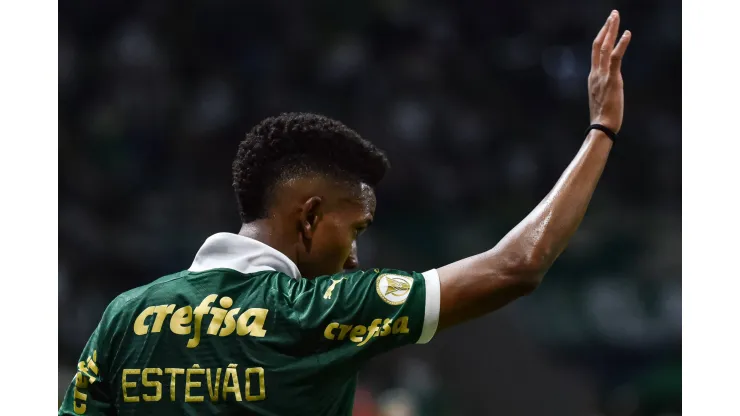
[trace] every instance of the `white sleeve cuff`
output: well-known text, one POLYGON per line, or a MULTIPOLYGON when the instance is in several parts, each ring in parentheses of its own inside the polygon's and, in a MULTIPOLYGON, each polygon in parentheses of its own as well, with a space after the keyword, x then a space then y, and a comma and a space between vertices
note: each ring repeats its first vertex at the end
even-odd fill
POLYGON ((432 339, 438 327, 439 316, 440 312, 440 281, 436 268, 423 273, 425 281, 425 288, 426 294, 424 320, 421 334, 417 344, 426 344, 432 339))

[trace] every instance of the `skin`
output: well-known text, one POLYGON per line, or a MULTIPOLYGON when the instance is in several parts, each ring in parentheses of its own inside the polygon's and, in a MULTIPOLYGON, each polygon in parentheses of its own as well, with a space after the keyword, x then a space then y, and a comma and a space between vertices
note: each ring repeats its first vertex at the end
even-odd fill
MULTIPOLYGON (((539 285, 547 271, 565 248, 580 224, 606 164, 612 145, 611 139, 600 130, 591 130, 579 151, 548 195, 524 219, 490 250, 438 268, 441 298, 439 330, 470 320, 500 308, 520 297, 530 293, 539 285)), ((357 267, 357 237, 370 223, 375 214, 375 194, 366 184, 341 184, 326 177, 314 176, 281 183, 271 204, 269 218, 244 225, 241 234, 261 241, 281 251, 295 262, 303 275, 308 278, 340 272, 344 269, 357 267)), ((591 71, 588 80, 591 124, 600 124, 616 132, 621 129, 624 103, 621 63, 632 34, 626 30, 615 47, 619 26, 619 14, 614 10, 593 42, 591 71)))
POLYGON ((311 279, 320 276, 334 274, 357 268, 359 264, 357 253, 357 239, 370 225, 374 218, 376 206, 376 197, 371 187, 361 182, 351 183, 342 183, 321 174, 285 181, 276 187, 267 219, 262 219, 243 225, 239 234, 262 241, 285 254, 297 265, 303 277, 311 279))
MULTIPOLYGON (((532 291, 538 286, 546 272, 564 249, 581 222, 607 160, 612 144, 608 136, 597 130, 592 130, 578 153, 545 199, 494 247, 483 253, 438 268, 440 283, 440 318, 438 330, 472 319, 495 310, 532 291)), ((372 222, 376 206, 375 194, 367 184, 339 182, 323 175, 309 175, 284 181, 275 187, 268 209, 268 218, 244 224, 240 234, 263 242, 282 252, 296 264, 304 277, 309 279, 358 267, 357 238, 372 222)), ((624 104, 621 62, 632 35, 626 31, 615 48, 620 16, 614 10, 593 43, 591 72, 588 79, 591 124, 600 124, 616 132, 621 128, 624 104)))

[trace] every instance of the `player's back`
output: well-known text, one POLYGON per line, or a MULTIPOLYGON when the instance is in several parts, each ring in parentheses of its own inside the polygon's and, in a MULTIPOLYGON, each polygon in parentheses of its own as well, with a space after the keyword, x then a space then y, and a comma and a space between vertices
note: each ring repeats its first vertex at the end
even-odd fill
MULTIPOLYGON (((302 403, 300 407, 307 410, 313 407, 323 415, 329 410, 320 405, 351 405, 351 401, 336 399, 354 392, 354 370, 317 366, 316 345, 312 340, 301 339, 300 331, 294 330, 283 309, 287 305, 279 298, 290 278, 278 272, 260 272, 247 275, 228 269, 217 269, 198 273, 184 272, 162 278, 148 285, 123 294, 112 306, 122 308, 115 312, 111 327, 115 329, 110 341, 115 354, 108 371, 122 376, 110 382, 120 414, 215 414, 234 411, 238 414, 288 414, 302 397, 311 397, 310 403, 302 403)), ((332 409, 341 414, 348 414, 348 409, 332 409)))
POLYGON ((281 253, 257 241, 230 234, 217 234, 206 241, 189 270, 167 276, 118 296, 108 307, 85 349, 78 365, 78 372, 60 409, 60 414, 181 415, 232 414, 279 415, 351 415, 357 369, 368 359, 391 348, 415 342, 428 342, 436 328, 439 299, 436 272, 421 274, 376 269, 321 277, 310 280, 301 278, 296 266, 281 253))

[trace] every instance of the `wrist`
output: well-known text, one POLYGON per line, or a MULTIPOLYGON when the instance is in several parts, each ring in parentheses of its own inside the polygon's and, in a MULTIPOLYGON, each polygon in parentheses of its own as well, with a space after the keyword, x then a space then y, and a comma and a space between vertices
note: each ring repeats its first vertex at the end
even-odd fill
POLYGON ((593 123, 588 126, 585 132, 586 137, 589 137, 595 134, 601 136, 605 136, 613 142, 617 142, 618 138, 616 131, 615 131, 610 128, 599 123, 593 123))

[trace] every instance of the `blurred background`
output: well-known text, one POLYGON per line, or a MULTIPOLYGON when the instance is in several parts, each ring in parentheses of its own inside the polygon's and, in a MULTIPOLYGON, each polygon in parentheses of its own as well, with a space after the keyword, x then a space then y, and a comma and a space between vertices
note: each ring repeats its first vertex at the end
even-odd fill
POLYGON ((409 346, 378 358, 362 371, 356 403, 356 416, 539 415, 669 416, 681 414, 681 9, 678 1, 537 0, 519 3, 475 0, 292 1, 204 1, 70 0, 59 3, 59 397, 72 377, 77 358, 108 302, 121 292, 188 266, 203 240, 217 231, 237 232, 240 225, 231 186, 231 161, 246 130, 265 117, 288 111, 318 112, 342 121, 387 151, 394 167, 379 191, 376 224, 359 241, 361 265, 423 271, 490 248, 543 198, 580 147, 588 120, 586 85, 592 40, 612 8, 620 9, 624 28, 635 34, 623 67, 626 89, 625 124, 587 216, 571 244, 535 293, 492 315, 438 335, 428 346, 409 346))

